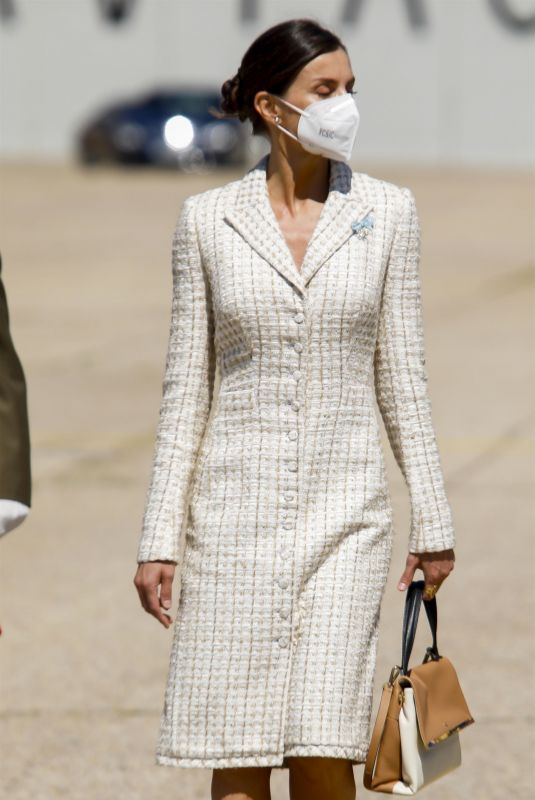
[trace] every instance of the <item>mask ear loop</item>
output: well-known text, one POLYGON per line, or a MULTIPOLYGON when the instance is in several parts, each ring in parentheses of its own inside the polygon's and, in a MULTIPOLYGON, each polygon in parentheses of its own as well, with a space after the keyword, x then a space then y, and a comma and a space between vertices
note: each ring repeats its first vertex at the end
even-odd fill
MULTIPOLYGON (((292 108, 299 113, 309 117, 309 112, 296 106, 290 102, 276 95, 272 95, 279 100, 292 108)), ((290 131, 279 124, 275 122, 275 126, 284 132, 296 141, 300 143, 300 139, 294 134, 290 131)))
POLYGON ((309 116, 309 112, 306 111, 306 109, 302 109, 296 106, 290 102, 276 95, 272 95, 282 102, 290 107, 297 112, 306 116, 309 116))

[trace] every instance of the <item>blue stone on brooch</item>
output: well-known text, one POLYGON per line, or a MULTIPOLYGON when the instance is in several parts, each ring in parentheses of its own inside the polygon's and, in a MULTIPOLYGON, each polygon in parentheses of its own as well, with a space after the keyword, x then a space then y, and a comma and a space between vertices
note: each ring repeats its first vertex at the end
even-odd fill
POLYGON ((374 219, 373 214, 370 213, 360 221, 354 220, 351 225, 353 232, 357 234, 358 238, 363 239, 367 237, 374 225, 374 219))

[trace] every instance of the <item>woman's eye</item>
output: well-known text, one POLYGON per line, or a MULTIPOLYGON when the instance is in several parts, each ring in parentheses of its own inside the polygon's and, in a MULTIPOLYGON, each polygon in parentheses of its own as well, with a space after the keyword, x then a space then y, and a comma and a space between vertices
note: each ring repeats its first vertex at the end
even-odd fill
MULTIPOLYGON (((321 92, 319 91, 317 92, 318 96, 322 97, 326 97, 330 95, 335 90, 331 89, 329 91, 325 92, 321 92)), ((358 94, 358 90, 347 90, 348 94, 354 95, 358 94)))

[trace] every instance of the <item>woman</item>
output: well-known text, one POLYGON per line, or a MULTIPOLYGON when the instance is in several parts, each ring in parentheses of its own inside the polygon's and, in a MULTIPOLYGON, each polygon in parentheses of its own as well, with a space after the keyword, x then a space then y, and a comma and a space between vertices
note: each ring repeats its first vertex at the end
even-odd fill
POLYGON ((379 614, 392 548, 392 512, 373 400, 376 396, 393 451, 410 491, 412 518, 402 590, 420 567, 432 596, 453 567, 454 534, 432 422, 426 383, 418 270, 420 227, 411 190, 353 171, 347 163, 358 125, 352 67, 340 38, 311 20, 297 19, 271 27, 251 44, 234 79, 223 84, 223 112, 252 120, 254 133, 269 136, 272 150, 240 179, 186 198, 178 220, 173 245, 173 303, 160 418, 134 581, 144 608, 169 628, 172 580, 180 562, 181 584, 156 760, 158 765, 213 767, 212 798, 268 798, 271 767, 288 767, 291 798, 342 800, 356 797, 352 765, 365 762, 368 746, 379 614), (219 393, 214 392, 216 363, 219 371, 219 393))

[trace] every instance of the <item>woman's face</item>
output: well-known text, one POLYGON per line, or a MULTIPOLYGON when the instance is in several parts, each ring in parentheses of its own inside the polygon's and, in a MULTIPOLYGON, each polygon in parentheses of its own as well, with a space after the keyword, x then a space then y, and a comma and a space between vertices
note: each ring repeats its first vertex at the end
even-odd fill
MULTIPOLYGON (((303 67, 285 93, 280 96, 300 108, 304 108, 311 103, 324 98, 331 97, 353 91, 355 80, 349 59, 344 49, 340 48, 338 50, 318 56, 303 67)), ((277 113, 281 118, 281 124, 295 134, 299 120, 299 113, 279 102, 274 95, 264 92, 258 110, 262 109, 262 117, 272 124, 277 113)))

